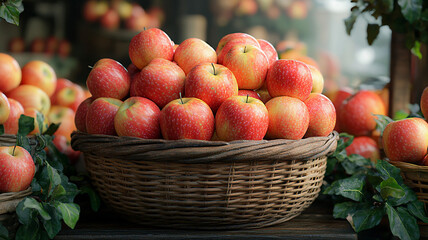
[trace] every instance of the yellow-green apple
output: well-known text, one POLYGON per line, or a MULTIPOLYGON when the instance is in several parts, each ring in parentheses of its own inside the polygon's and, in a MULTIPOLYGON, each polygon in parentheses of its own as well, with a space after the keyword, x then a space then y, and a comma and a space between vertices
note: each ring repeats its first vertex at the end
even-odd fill
POLYGON ((188 38, 179 45, 175 51, 174 56, 174 60, 183 70, 187 75, 193 67, 199 64, 206 63, 217 63, 217 56, 215 50, 203 40, 196 38, 188 38))
POLYGON ((33 53, 43 53, 45 50, 45 41, 41 38, 36 38, 31 41, 30 51, 33 53))
POLYGON ((91 97, 86 99, 80 104, 75 113, 75 117, 74 122, 75 120, 75 125, 77 129, 78 130, 82 132, 87 132, 86 125, 86 118, 89 107, 93 101, 94 99, 91 97))
POLYGON ((59 41, 56 37, 52 36, 50 36, 50 37, 46 39, 45 53, 49 55, 54 55, 52 54, 56 53, 58 47, 59 41))
POLYGON ((137 68, 141 69, 145 67, 151 61, 155 58, 163 58, 172 61, 174 53, 173 46, 171 40, 167 34, 163 31, 157 28, 152 28, 150 29, 144 30, 132 38, 129 47, 129 56, 132 62, 137 68))
POLYGON ((114 1, 112 5, 112 6, 118 13, 121 19, 127 19, 130 17, 131 17, 132 12, 132 8, 133 8, 132 4, 127 1, 121 0, 119 1, 114 1))
POLYGON ((262 100, 257 92, 253 90, 238 90, 238 96, 247 96, 255 98, 259 100, 262 100))
POLYGON ((95 21, 103 15, 108 9, 108 5, 105 1, 101 1, 91 0, 85 3, 83 11, 83 15, 86 20, 90 22, 94 22, 95 21))
POLYGON ((8 118, 4 124, 3 123, 4 129, 6 134, 11 134, 16 135, 18 131, 19 123, 19 119, 22 114, 24 114, 24 109, 21 104, 17 101, 13 99, 9 98, 8 100, 10 105, 10 112, 8 118))
POLYGON ((1 92, 0 93, 0 124, 4 124, 7 120, 9 116, 11 108, 10 105, 8 98, 1 92))
MULTIPOLYGON (((37 114, 40 113, 37 109, 31 107, 29 108, 24 108, 24 115, 31 117, 34 119, 34 129, 28 134, 33 135, 39 133, 41 133, 40 131, 39 124, 37 120, 37 114)), ((42 133, 46 131, 48 126, 48 121, 46 117, 44 117, 43 122, 41 127, 42 133)))
POLYGON ((373 162, 376 162, 379 158, 380 160, 380 151, 376 141, 369 137, 365 136, 354 137, 352 144, 347 147, 346 148, 346 152, 348 156, 352 154, 357 154, 369 159, 373 162))
POLYGON ((288 16, 292 19, 304 19, 307 17, 308 13, 308 3, 305 1, 292 1, 290 5, 289 7, 288 5, 287 12, 288 16))
POLYGON ((237 45, 250 45, 256 47, 260 49, 260 46, 257 40, 252 37, 250 36, 252 35, 247 35, 251 37, 234 38, 229 40, 224 46, 218 54, 217 61, 219 64, 223 64, 224 63, 224 59, 226 55, 231 49, 232 48, 237 45))
POLYGON ((67 141, 71 141, 71 133, 76 130, 76 126, 74 121, 75 117, 75 113, 71 108, 60 106, 52 106, 47 116, 46 116, 49 124, 55 123, 56 124, 61 124, 55 133, 55 135, 61 135, 66 137, 67 141))
POLYGON ((170 61, 160 58, 155 58, 147 66, 143 68, 139 74, 135 75, 135 78, 132 84, 132 96, 138 96, 148 98, 157 104, 161 108, 162 108, 171 101, 179 98, 179 93, 184 94, 185 73, 178 65, 170 61))
POLYGON ((213 134, 215 121, 213 113, 208 105, 202 100, 195 98, 181 98, 172 101, 165 106, 161 111, 160 118, 160 125, 162 136, 168 140, 189 139, 210 140, 213 134))
POLYGON ((305 137, 323 136, 327 136, 333 131, 336 121, 336 112, 333 103, 325 96, 320 93, 311 93, 304 103, 308 109, 309 113, 309 117, 310 119, 308 128, 306 134, 305 132, 305 137))
POLYGON ((32 85, 37 87, 44 91, 49 97, 53 94, 56 88, 57 80, 56 74, 54 70, 50 65, 45 62, 38 60, 33 60, 24 65, 22 69, 22 79, 21 84, 32 85))
POLYGON ((391 161, 420 162, 427 155, 428 143, 428 123, 420 118, 409 118, 389 123, 384 130, 382 137, 383 148, 386 155, 391 161))
POLYGON ((248 42, 251 42, 257 45, 258 43, 258 41, 252 36, 248 34, 244 33, 230 33, 232 34, 228 34, 222 37, 217 46, 216 51, 217 55, 219 55, 222 50, 229 41, 236 39, 247 38, 252 40, 248 40, 248 42))
POLYGON ((307 65, 311 71, 312 81, 313 82, 312 87, 311 93, 322 93, 324 86, 324 79, 320 70, 312 65, 307 65))
POLYGON ((50 98, 52 106, 56 104, 56 96, 59 91, 66 87, 70 87, 70 86, 74 85, 74 83, 67 79, 63 78, 58 78, 55 90, 53 94, 50 98))
POLYGON ((114 118, 119 108, 123 101, 117 99, 111 98, 103 98, 103 97, 94 100, 89 107, 87 111, 86 118, 86 127, 87 133, 94 134, 117 135, 115 130, 114 123, 114 118))
POLYGON ((0 91, 6 93, 19 86, 21 82, 21 69, 18 63, 13 57, 9 55, 4 53, 0 53, 0 91))
POLYGON ((421 98, 420 102, 420 106, 422 113, 427 121, 428 121, 428 87, 426 87, 423 92, 421 98))
POLYGON ((269 63, 269 68, 277 59, 278 61, 278 54, 276 50, 272 44, 266 40, 262 39, 257 39, 258 42, 262 51, 264 52, 267 58, 269 63))
POLYGON ((33 160, 29 152, 22 147, 18 146, 4 146, 0 148, 0 192, 18 192, 27 189, 30 185, 34 176, 35 172, 35 165, 33 160))
POLYGON ((24 52, 25 48, 25 43, 23 39, 24 38, 19 37, 15 37, 10 40, 8 46, 9 52, 14 53, 20 53, 24 52))
POLYGON ((264 83, 269 67, 269 63, 267 58, 263 51, 259 48, 251 45, 236 45, 230 49, 224 58, 223 65, 231 70, 236 78, 238 85, 238 89, 247 89, 252 90, 260 88, 264 83))
POLYGON ((85 95, 84 91, 82 87, 76 84, 64 88, 59 91, 56 95, 56 101, 55 101, 57 105, 70 108, 74 111, 76 111, 81 102, 85 100, 85 95))
POLYGON ((269 125, 268 110, 261 100, 252 97, 244 96, 232 96, 224 101, 219 108, 215 117, 215 127, 218 138, 223 141, 244 140, 262 140, 266 134, 269 125))
POLYGON ((118 28, 120 23, 120 17, 116 10, 114 9, 110 9, 101 17, 100 22, 103 27, 110 30, 113 30, 118 28))
POLYGON ((266 137, 270 139, 278 139, 276 138, 297 140, 303 138, 308 128, 310 119, 308 110, 306 106, 302 101, 297 98, 290 97, 284 96, 273 98, 265 104, 268 110, 269 116, 269 125, 266 137))
POLYGON ((125 67, 118 62, 112 59, 105 58, 97 61, 97 62, 93 67, 86 80, 86 84, 90 92, 94 98, 98 98, 103 97, 111 98, 122 99, 128 95, 130 87, 130 77, 125 67))
POLYGON ((118 110, 115 116, 114 121, 115 129, 118 136, 130 136, 137 137, 145 139, 156 139, 160 138, 160 110, 158 106, 153 102, 147 98, 139 97, 131 97, 124 101, 118 110))
POLYGON ((197 66, 192 69, 186 77, 185 84, 185 96, 199 98, 209 105, 213 112, 215 113, 223 101, 230 97, 238 94, 238 86, 234 74, 229 69, 222 65, 205 63, 197 66))
POLYGON ((58 54, 60 57, 64 57, 64 58, 69 56, 71 51, 71 44, 68 40, 64 39, 62 39, 58 44, 58 54))
POLYGON ((29 108, 34 108, 40 112, 45 115, 47 114, 50 108, 51 104, 49 96, 43 91, 39 88, 35 86, 31 85, 20 85, 20 86, 7 93, 7 96, 20 102, 24 109, 29 108))
POLYGON ((299 61, 287 59, 280 59, 275 62, 271 67, 268 72, 266 79, 266 86, 271 97, 286 96, 293 97, 305 101, 311 92, 312 88, 312 79, 311 72, 308 66, 304 63, 299 61))
POLYGON ((375 93, 371 91, 366 90, 362 90, 353 95, 349 97, 343 102, 339 111, 339 127, 341 131, 346 132, 352 135, 357 136, 369 136, 376 127, 375 116, 372 114, 386 115, 386 110, 383 102, 381 98, 375 93))
POLYGON ((336 124, 334 130, 341 132, 339 125, 340 119, 339 121, 340 115, 340 109, 342 104, 348 97, 352 96, 352 89, 348 88, 340 88, 340 89, 336 91, 330 96, 330 100, 331 100, 335 108, 336 112, 336 124))

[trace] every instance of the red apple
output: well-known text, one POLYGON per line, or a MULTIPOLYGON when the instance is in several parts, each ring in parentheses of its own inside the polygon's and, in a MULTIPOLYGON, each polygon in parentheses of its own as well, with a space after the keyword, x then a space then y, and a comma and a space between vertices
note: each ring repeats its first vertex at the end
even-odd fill
POLYGON ((108 9, 108 4, 104 1, 100 1, 90 0, 85 3, 83 13, 85 19, 90 22, 94 22, 95 21, 102 16, 103 16, 108 9))
POLYGON ((352 96, 352 89, 348 88, 341 88, 333 94, 330 98, 335 108, 336 112, 336 124, 334 130, 341 132, 339 125, 340 119, 339 121, 340 115, 340 111, 339 113, 342 104, 348 97, 352 96))
POLYGON ((264 52, 267 58, 269 63, 269 68, 277 59, 278 61, 278 54, 276 50, 273 45, 269 42, 263 39, 257 39, 258 42, 262 51, 264 52))
POLYGON ((21 103, 24 109, 29 108, 34 108, 38 111, 45 115, 47 114, 51 106, 50 99, 46 93, 39 88, 31 85, 20 85, 20 86, 9 92, 7 94, 8 97, 16 100, 21 103))
POLYGON ((266 105, 269 115, 269 125, 266 137, 270 139, 280 138, 297 140, 303 138, 308 128, 310 119, 309 112, 305 104, 300 99, 284 96, 280 97, 276 97, 267 102, 266 105))
POLYGON ((82 132, 87 132, 86 125, 86 118, 89 107, 93 101, 93 98, 90 97, 90 98, 85 99, 79 106, 76 111, 75 115, 75 119, 74 119, 77 130, 81 131, 82 132))
POLYGON ((178 65, 165 59, 158 58, 151 61, 146 67, 142 69, 140 73, 136 75, 132 85, 132 96, 138 96, 148 98, 157 104, 161 108, 162 108, 171 101, 178 98, 180 93, 184 94, 185 73, 183 71, 178 65))
POLYGON ((40 38, 36 38, 31 41, 30 51, 33 53, 41 53, 45 51, 45 43, 44 39, 40 38))
POLYGON ((13 38, 9 41, 9 45, 8 48, 10 52, 15 53, 20 53, 24 52, 25 48, 25 44, 24 40, 20 37, 15 37, 17 38, 13 38))
POLYGON ((238 16, 243 15, 253 15, 257 13, 258 9, 258 5, 256 1, 254 0, 242 0, 238 2, 238 5, 236 9, 236 12, 238 16))
POLYGON ((199 64, 206 63, 217 63, 217 56, 215 50, 203 40, 196 38, 190 38, 185 40, 179 45, 175 51, 174 56, 174 60, 183 70, 187 75, 193 67, 199 64))
POLYGON ((381 98, 375 93, 367 90, 363 90, 358 92, 344 101, 339 111, 340 116, 339 119, 339 127, 341 131, 357 136, 369 136, 376 127, 375 116, 372 114, 386 115, 386 110, 383 102, 381 98))
POLYGON ((310 119, 308 129, 306 133, 305 132, 305 137, 323 136, 327 136, 333 131, 336 121, 336 112, 333 103, 325 96, 319 93, 311 93, 304 103, 308 109, 310 119))
POLYGON ((217 64, 210 64, 206 63, 197 66, 192 69, 187 76, 185 82, 185 93, 186 97, 194 97, 202 100, 209 105, 213 112, 215 113, 223 101, 230 97, 238 94, 238 86, 234 74, 227 67, 217 64))
POLYGON ((75 117, 75 113, 71 108, 60 106, 52 106, 47 116, 46 116, 49 124, 53 123, 58 124, 60 123, 60 126, 55 133, 55 135, 61 135, 66 137, 67 141, 71 141, 71 133, 76 130, 76 126, 74 121, 75 117))
POLYGON ((22 114, 24 114, 24 109, 21 104, 17 101, 13 99, 9 98, 8 100, 10 105, 10 112, 7 121, 3 124, 4 128, 6 134, 11 134, 16 135, 18 131, 19 123, 19 119, 22 114))
POLYGON ((156 139, 160 138, 160 125, 159 121, 160 117, 160 110, 158 106, 153 102, 147 98, 139 97, 132 97, 124 101, 120 107, 114 119, 115 130, 119 136, 130 136, 137 137, 145 139, 156 139))
POLYGON ((74 111, 76 111, 81 102, 85 100, 85 94, 83 88, 76 84, 71 85, 73 86, 66 87, 60 90, 56 95, 56 97, 55 101, 57 105, 70 108, 74 111))
POLYGON ((80 155, 80 152, 72 149, 70 143, 65 136, 59 135, 55 135, 54 140, 53 138, 53 143, 57 149, 68 157, 70 164, 76 164, 79 159, 80 155))
POLYGON ((54 69, 48 64, 42 61, 37 60, 33 60, 24 65, 22 69, 22 79, 21 84, 33 85, 39 88, 45 92, 49 97, 52 96, 56 88, 57 78, 54 69))
POLYGON ((132 38, 129 47, 129 56, 132 62, 137 68, 141 69, 148 65, 150 61, 156 58, 163 58, 172 61, 174 53, 173 46, 171 43, 171 40, 167 34, 161 30, 156 28, 152 28, 150 29, 144 30, 132 38))
POLYGON ((386 155, 391 161, 420 162, 427 155, 428 143, 428 123, 420 118, 409 118, 389 123, 384 130, 382 138, 383 147, 386 155))
POLYGON ((13 57, 9 55, 4 53, 0 53, 0 91, 6 93, 19 86, 21 82, 21 76, 22 78, 21 69, 18 63, 13 57))
POLYGON ((423 92, 421 98, 420 102, 420 106, 422 113, 427 121, 428 119, 428 87, 426 87, 423 92))
POLYGON ((121 99, 127 96, 129 92, 130 86, 130 77, 126 69, 118 62, 112 59, 105 58, 97 61, 90 72, 86 81, 87 86, 90 92, 94 98, 104 97, 111 98, 121 99))
POLYGON ((139 70, 133 63, 130 63, 127 68, 127 70, 131 78, 131 83, 133 79, 133 77, 134 75, 139 73, 140 72, 140 68, 139 70))
POLYGON ((426 166, 428 166, 428 153, 421 162, 421 165, 426 166))
POLYGON ((269 93, 271 97, 283 96, 287 96, 297 98, 301 100, 301 101, 305 101, 311 92, 312 88, 312 79, 311 72, 308 66, 301 62, 294 60, 284 59, 280 59, 275 62, 271 67, 268 72, 266 79, 266 85, 269 93))
POLYGON ((168 140, 189 139, 210 140, 214 131, 214 116, 209 106, 202 100, 195 98, 183 98, 174 100, 167 104, 162 110, 160 116, 160 126, 163 137, 168 140))
POLYGON ((114 9, 110 9, 101 17, 100 21, 102 26, 107 29, 112 30, 116 29, 119 27, 120 21, 120 17, 116 10, 114 9))
POLYGON ((223 64, 224 63, 224 59, 226 55, 231 49, 232 48, 237 45, 250 45, 256 47, 260 49, 260 46, 257 40, 256 40, 252 37, 243 37, 241 38, 234 38, 229 40, 224 46, 218 54, 217 61, 219 64, 223 64))
POLYGON ((244 96, 232 96, 223 102, 219 108, 215 116, 216 132, 219 139, 223 141, 244 140, 262 140, 264 137, 267 131, 269 123, 268 114, 268 110, 261 100, 252 97, 244 96))
POLYGON ((4 124, 7 120, 9 117, 9 116, 11 109, 9 101, 7 97, 1 92, 0 93, 0 124, 4 124))
POLYGON ((70 55, 71 49, 71 44, 68 40, 62 39, 58 44, 58 55, 61 57, 68 57, 70 55))
POLYGON ((69 87, 74 85, 74 83, 67 79, 63 78, 58 78, 57 80, 57 84, 55 90, 53 94, 50 98, 52 106, 56 104, 56 99, 57 93, 61 90, 66 87, 69 87))
POLYGON ((145 14, 141 14, 143 15, 130 15, 132 16, 128 18, 125 23, 126 28, 132 30, 137 31, 141 31, 148 27, 149 21, 148 16, 145 14))
POLYGON ((53 36, 51 36, 46 40, 45 53, 47 53, 49 55, 53 55, 57 50, 59 42, 57 38, 53 36))
POLYGON ((216 49, 216 52, 218 56, 222 50, 229 41, 236 39, 246 38, 252 40, 248 40, 248 42, 251 42, 257 45, 258 43, 258 41, 252 36, 248 34, 244 33, 233 33, 226 35, 220 40, 216 49))
POLYGON ((356 154, 363 156, 363 157, 371 159, 371 161, 376 162, 379 158, 380 160, 380 151, 376 142, 376 141, 369 137, 365 136, 359 136, 361 137, 356 137, 354 138, 352 143, 346 149, 347 155, 356 154))
POLYGON ((10 146, 8 147, 4 146, 0 148, 0 192, 18 192, 27 189, 30 185, 34 176, 35 172, 35 165, 33 160, 29 152, 23 148, 19 146, 10 146))
POLYGON ((116 135, 114 124, 114 118, 119 108, 123 101, 117 99, 111 98, 98 98, 92 102, 87 111, 86 118, 86 127, 87 133, 92 134, 116 135))
POLYGON ((241 96, 247 96, 255 98, 259 100, 262 100, 257 92, 252 90, 238 90, 238 95, 241 96))

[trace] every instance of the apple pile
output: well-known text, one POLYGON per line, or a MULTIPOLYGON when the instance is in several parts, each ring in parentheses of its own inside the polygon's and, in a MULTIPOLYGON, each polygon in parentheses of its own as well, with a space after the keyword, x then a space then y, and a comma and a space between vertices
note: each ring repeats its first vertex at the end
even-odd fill
POLYGON ((114 0, 109 2, 104 0, 90 0, 85 2, 83 12, 84 19, 89 22, 94 22, 99 21, 101 26, 106 29, 113 30, 118 29, 122 23, 127 30, 140 31, 146 27, 160 27, 165 17, 165 15, 162 9, 158 7, 152 7, 146 12, 138 3, 131 3, 125 0, 114 0))
POLYGON ((138 137, 148 139, 163 138, 168 140, 189 139, 230 141, 236 140, 289 139, 297 140, 304 137, 327 136, 332 132, 336 122, 336 112, 333 104, 326 96, 322 95, 323 78, 318 69, 296 60, 279 59, 275 48, 267 41, 255 38, 245 33, 232 33, 223 37, 215 50, 203 40, 195 38, 186 39, 179 45, 174 44, 166 33, 156 28, 151 28, 138 33, 131 41, 129 47, 129 56, 132 62, 127 69, 114 59, 100 59, 93 67, 86 81, 88 89, 92 96, 81 103, 76 112, 75 123, 78 130, 91 134, 99 134, 138 137))
POLYGON ((72 162, 77 161, 79 153, 73 150, 70 145, 71 134, 76 128, 74 122, 75 111, 82 101, 89 97, 89 92, 84 90, 82 87, 64 78, 57 78, 55 71, 50 65, 42 61, 36 60, 30 61, 21 68, 16 60, 11 56, 4 53, 0 53, 0 86, 0 122, 4 127, 5 134, 17 134, 18 130, 18 120, 22 114, 35 118, 35 129, 29 134, 35 134, 40 131, 36 117, 38 112, 45 116, 45 124, 41 127, 45 131, 47 125, 53 123, 62 123, 55 134, 54 143, 60 151, 68 155, 72 162))

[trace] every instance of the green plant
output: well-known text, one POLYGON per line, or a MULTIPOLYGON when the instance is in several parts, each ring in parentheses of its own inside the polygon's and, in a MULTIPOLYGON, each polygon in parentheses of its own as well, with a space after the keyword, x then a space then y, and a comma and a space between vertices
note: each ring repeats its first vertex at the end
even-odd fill
POLYGON ((421 43, 428 44, 428 1, 420 0, 384 0, 380 1, 368 0, 351 0, 354 5, 351 9, 351 14, 345 21, 346 30, 349 36, 358 17, 361 16, 367 21, 367 42, 371 45, 377 37, 381 26, 388 26, 393 31, 405 35, 406 46, 412 53, 420 58, 423 58, 420 50, 421 43), (365 14, 371 15, 375 19, 367 18, 365 14))
MULTIPOLYGON (((335 203, 333 211, 333 217, 347 219, 356 232, 360 232, 364 230, 370 229, 380 224, 383 218, 387 216, 392 234, 402 239, 419 239, 419 228, 417 222, 417 218, 428 224, 428 218, 425 214, 424 210, 423 203, 417 200, 416 194, 408 187, 404 183, 399 169, 393 166, 384 160, 378 160, 376 164, 372 163, 370 160, 358 155, 353 155, 347 156, 345 148, 351 144, 353 136, 346 134, 341 134, 336 152, 328 158, 327 165, 326 179, 327 183, 324 187, 323 194, 329 195, 335 203)), ((389 122, 386 118, 384 123, 389 122)))
POLYGON ((8 22, 19 26, 19 17, 20 13, 24 11, 24 6, 23 8, 22 0, 3 0, 1 1, 0 10, 0 17, 4 19, 4 20, 8 22))
MULTIPOLYGON (((62 220, 69 228, 74 228, 79 218, 80 212, 80 206, 73 201, 78 194, 88 194, 91 200, 91 205, 94 210, 98 210, 100 202, 98 197, 92 189, 87 185, 81 186, 81 189, 66 176, 75 176, 74 168, 69 164, 68 159, 65 155, 58 151, 52 141, 54 132, 58 129, 59 124, 51 124, 43 134, 36 134, 35 139, 36 145, 32 147, 30 144, 30 140, 27 136, 34 128, 34 119, 25 115, 21 115, 19 122, 19 128, 17 136, 17 145, 23 147, 30 152, 36 165, 36 172, 32 182, 31 187, 33 192, 31 196, 27 197, 17 205, 16 211, 20 225, 16 233, 16 239, 52 239, 58 234, 62 227, 62 220)), ((5 227, 0 224, 0 239, 9 239, 8 233, 5 227)), ((43 118, 43 114, 37 114, 37 119, 40 132, 42 132, 43 118)), ((83 180, 80 175, 79 181, 83 180)))

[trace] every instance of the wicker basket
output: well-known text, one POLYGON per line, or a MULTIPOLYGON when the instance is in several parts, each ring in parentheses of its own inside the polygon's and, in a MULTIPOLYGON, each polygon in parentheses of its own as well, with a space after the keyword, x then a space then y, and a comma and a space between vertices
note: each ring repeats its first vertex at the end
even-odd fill
POLYGON ((423 166, 405 162, 394 161, 390 161, 391 164, 401 169, 401 174, 406 185, 413 189, 417 195, 419 200, 425 204, 425 210, 428 214, 428 166, 423 166))
POLYGON ((316 137, 299 140, 241 141, 227 142, 188 140, 169 141, 165 140, 147 140, 136 138, 99 135, 91 135, 75 131, 72 136, 72 147, 84 153, 86 167, 101 197, 110 207, 130 221, 145 225, 176 228, 203 229, 229 229, 258 228, 280 223, 297 216, 312 203, 319 193, 326 167, 326 156, 335 151, 338 135, 335 131, 327 137, 316 137))
POLYGON ((13 237, 13 236, 16 231, 19 224, 15 211, 18 204, 21 201, 26 197, 30 195, 32 192, 31 188, 19 192, 3 193, 0 194, 0 223, 6 227, 8 229, 9 233, 9 237, 13 237))

